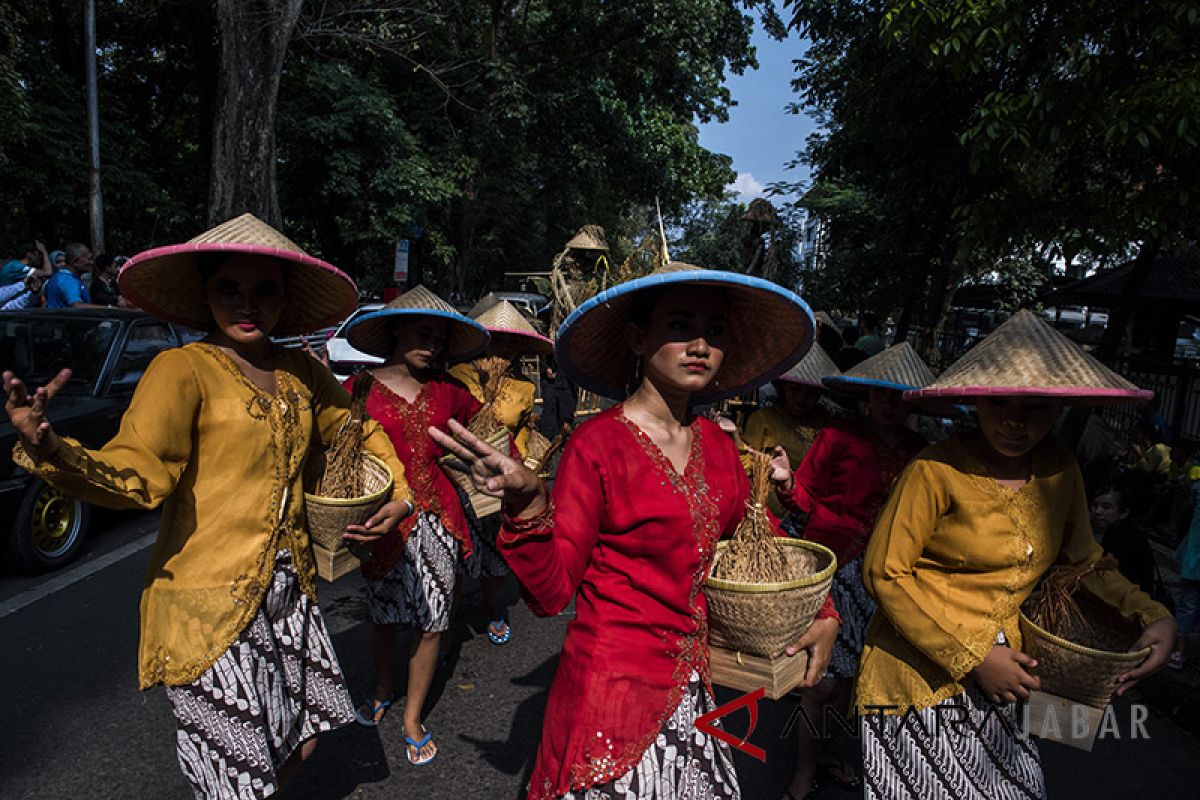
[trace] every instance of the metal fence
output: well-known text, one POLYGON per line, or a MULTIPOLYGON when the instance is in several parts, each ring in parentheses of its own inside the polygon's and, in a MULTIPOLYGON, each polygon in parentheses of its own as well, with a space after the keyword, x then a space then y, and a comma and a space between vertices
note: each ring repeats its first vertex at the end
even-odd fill
MULTIPOLYGON (((1155 402, 1159 413, 1173 429, 1175 439, 1200 443, 1200 367, 1141 363, 1134 361, 1125 361, 1117 365, 1117 371, 1141 388, 1153 390, 1155 394, 1155 402)), ((1103 418, 1120 434, 1127 434, 1142 414, 1140 406, 1123 405, 1107 408, 1103 412, 1103 418)))

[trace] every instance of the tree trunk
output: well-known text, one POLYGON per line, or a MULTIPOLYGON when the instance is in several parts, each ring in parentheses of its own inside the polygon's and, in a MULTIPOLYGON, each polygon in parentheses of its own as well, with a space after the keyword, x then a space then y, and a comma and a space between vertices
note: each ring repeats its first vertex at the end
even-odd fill
POLYGON ((217 9, 220 38, 220 56, 207 220, 211 226, 249 211, 275 227, 281 226, 275 171, 275 121, 279 83, 286 54, 303 0, 218 0, 217 9))

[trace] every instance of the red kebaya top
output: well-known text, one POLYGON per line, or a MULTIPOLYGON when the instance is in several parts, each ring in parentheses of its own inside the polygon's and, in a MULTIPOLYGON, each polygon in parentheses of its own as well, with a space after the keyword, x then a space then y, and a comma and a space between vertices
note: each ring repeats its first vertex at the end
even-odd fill
MULTIPOLYGON (((686 467, 680 474, 645 433, 625 417, 619 404, 580 426, 570 438, 556 475, 550 509, 528 521, 505 517, 498 543, 535 614, 556 615, 575 598, 575 617, 570 623, 547 705, 539 753, 530 784, 529 800, 544 800, 620 777, 634 766, 679 703, 693 670, 709 683, 707 609, 702 589, 719 538, 732 533, 744 514, 750 486, 733 441, 712 422, 700 417, 691 424, 692 442, 686 467)), ((821 616, 836 616, 829 602, 821 616)))
POLYGON ((922 437, 905 427, 896 446, 890 446, 872 430, 864 417, 836 420, 821 430, 794 475, 795 485, 790 495, 778 493, 784 506, 792 511, 801 511, 810 515, 803 530, 804 538, 827 546, 836 554, 839 565, 844 565, 863 553, 877 516, 887 498, 893 483, 907 465, 927 444, 922 437))
MULTIPOLYGON (((437 462, 443 451, 429 436, 428 427, 432 425, 444 430, 448 420, 454 419, 466 426, 481 406, 464 385, 448 375, 439 375, 423 385, 417 397, 411 402, 398 395, 379 380, 374 381, 368 395, 366 407, 368 415, 380 425, 388 436, 405 468, 405 476, 411 486, 417 512, 431 511, 437 515, 446 529, 459 542, 463 558, 472 552, 467 520, 454 484, 437 462)), ((374 544, 371 558, 363 564, 363 574, 370 580, 382 579, 403 556, 405 542, 417 519, 415 513, 408 516, 392 531, 374 544)), ((343 383, 347 390, 352 392, 357 375, 343 383)))

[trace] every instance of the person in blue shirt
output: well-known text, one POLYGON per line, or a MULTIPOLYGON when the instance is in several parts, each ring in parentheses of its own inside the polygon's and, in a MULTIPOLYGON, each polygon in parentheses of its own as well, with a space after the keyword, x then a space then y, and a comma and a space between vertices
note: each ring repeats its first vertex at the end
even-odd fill
POLYGON ((22 283, 27 276, 35 272, 46 275, 50 274, 51 270, 50 263, 44 245, 39 241, 35 243, 21 243, 14 249, 14 257, 0 268, 0 287, 8 286, 22 283))
POLYGON ((82 279, 93 268, 93 258, 89 247, 80 243, 70 243, 65 246, 66 260, 66 268, 56 271, 46 286, 46 308, 94 307, 90 294, 82 279))

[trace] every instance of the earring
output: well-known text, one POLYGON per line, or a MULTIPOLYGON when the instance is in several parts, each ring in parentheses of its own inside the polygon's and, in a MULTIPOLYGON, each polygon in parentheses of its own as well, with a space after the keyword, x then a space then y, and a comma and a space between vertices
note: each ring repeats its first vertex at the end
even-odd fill
POLYGON ((639 356, 636 363, 633 378, 625 387, 625 396, 630 397, 638 387, 642 379, 642 356, 639 356))

